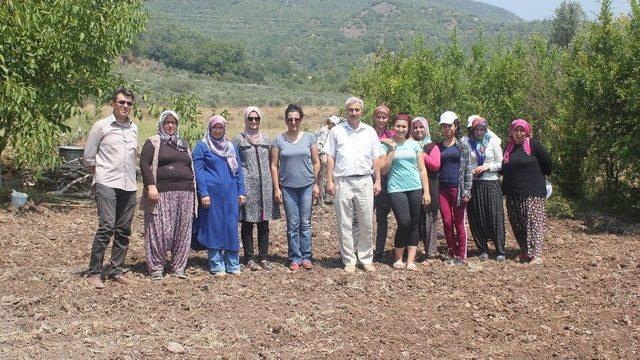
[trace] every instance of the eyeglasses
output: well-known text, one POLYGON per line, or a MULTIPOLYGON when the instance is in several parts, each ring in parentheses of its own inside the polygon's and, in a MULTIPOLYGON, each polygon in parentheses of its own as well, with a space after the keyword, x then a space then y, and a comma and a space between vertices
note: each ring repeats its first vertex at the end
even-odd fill
POLYGON ((131 101, 121 100, 117 100, 116 103, 120 104, 122 106, 126 104, 126 105, 131 106, 133 105, 133 102, 131 101))
POLYGON ((250 122, 260 122, 260 117, 249 117, 246 119, 250 122))
POLYGON ((298 123, 302 121, 302 118, 287 118, 286 121, 289 122, 296 122, 298 123))

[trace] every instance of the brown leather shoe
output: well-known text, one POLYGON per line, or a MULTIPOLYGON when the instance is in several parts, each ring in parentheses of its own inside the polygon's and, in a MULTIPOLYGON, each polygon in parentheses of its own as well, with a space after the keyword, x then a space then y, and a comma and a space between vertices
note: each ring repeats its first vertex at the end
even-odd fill
POLYGON ((137 284, 137 282, 123 274, 122 275, 118 275, 113 277, 112 280, 118 283, 125 285, 132 285, 137 284))
POLYGON ((91 275, 93 276, 89 276, 88 279, 89 284, 97 289, 103 289, 105 286, 102 280, 100 275, 91 275))
POLYGON ((366 272, 375 272, 375 266, 372 264, 362 264, 363 270, 366 272))

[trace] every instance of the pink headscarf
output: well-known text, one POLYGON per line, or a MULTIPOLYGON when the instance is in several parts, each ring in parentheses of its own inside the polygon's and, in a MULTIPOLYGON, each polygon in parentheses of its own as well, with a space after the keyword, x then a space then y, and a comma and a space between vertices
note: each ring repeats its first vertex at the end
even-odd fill
POLYGON ((262 114, 259 108, 254 106, 250 106, 245 108, 243 114, 245 126, 243 133, 246 137, 249 142, 255 145, 261 144, 263 136, 259 129, 255 130, 250 129, 248 125, 249 125, 248 117, 253 111, 257 114, 260 119, 262 119, 262 114))
MULTIPOLYGON (((419 123, 424 127, 425 131, 425 136, 421 139, 413 139, 418 141, 422 144, 427 144, 431 142, 431 138, 430 131, 427 119, 423 117, 419 116, 420 117, 415 117, 412 121, 411 125, 412 129, 415 123, 419 123)), ((413 131, 410 132, 413 133, 413 131)))
POLYGON ((219 115, 216 115, 209 119, 206 133, 202 141, 207 144, 211 152, 221 157, 225 157, 229 166, 232 171, 233 175, 235 175, 238 168, 238 164, 235 151, 233 144, 225 139, 227 123, 225 118, 219 115), (213 138, 211 135, 211 129, 217 124, 222 124, 224 129, 222 136, 218 138, 213 138))
POLYGON ((515 119, 511 124, 509 130, 509 138, 507 146, 504 155, 504 163, 508 163, 510 155, 513 150, 515 146, 515 140, 513 136, 514 131, 517 127, 521 127, 525 130, 526 137, 522 145, 524 150, 527 155, 531 155, 531 150, 530 139, 532 135, 532 127, 528 122, 523 119, 515 119))
POLYGON ((381 105, 376 107, 373 114, 374 116, 378 113, 381 112, 387 115, 388 118, 390 115, 390 111, 388 107, 384 105, 381 105))

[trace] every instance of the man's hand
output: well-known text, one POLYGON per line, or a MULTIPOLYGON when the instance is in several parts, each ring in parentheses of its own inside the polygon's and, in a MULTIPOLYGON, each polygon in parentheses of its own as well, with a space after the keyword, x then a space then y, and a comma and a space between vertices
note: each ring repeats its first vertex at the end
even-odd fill
POLYGON ((280 189, 276 189, 274 193, 274 197, 277 204, 283 204, 283 199, 282 192, 280 189))
POLYGON ((328 179, 325 186, 326 193, 332 196, 335 196, 335 186, 333 180, 329 179, 328 179))
POLYGON ((375 181, 373 185, 373 189, 374 195, 376 195, 380 194, 381 190, 381 185, 379 181, 375 181))
POLYGON ((315 200, 319 198, 320 194, 320 190, 318 185, 316 184, 313 185, 313 191, 312 189, 313 195, 313 199, 315 200))

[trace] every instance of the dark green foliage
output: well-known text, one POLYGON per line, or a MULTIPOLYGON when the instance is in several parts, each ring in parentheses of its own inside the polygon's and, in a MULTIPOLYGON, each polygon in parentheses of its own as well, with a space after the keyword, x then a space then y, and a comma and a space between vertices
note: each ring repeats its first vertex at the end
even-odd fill
POLYGON ((585 20, 586 16, 579 2, 563 1, 559 7, 555 11, 555 16, 552 22, 552 30, 550 38, 551 43, 566 48, 571 42, 574 37, 578 32, 580 27, 585 20))
POLYGON ((0 153, 10 144, 18 165, 38 166, 43 165, 50 166, 56 163, 57 138, 67 127, 63 124, 75 111, 84 97, 94 96, 101 97, 104 91, 112 91, 115 82, 110 73, 115 58, 129 47, 137 34, 143 30, 145 19, 141 1, 125 1, 58 0, 54 2, 34 0, 4 0, 0 6, 0 153))

